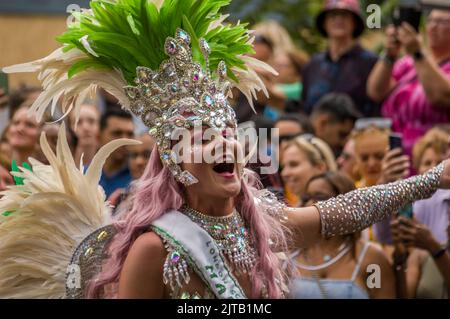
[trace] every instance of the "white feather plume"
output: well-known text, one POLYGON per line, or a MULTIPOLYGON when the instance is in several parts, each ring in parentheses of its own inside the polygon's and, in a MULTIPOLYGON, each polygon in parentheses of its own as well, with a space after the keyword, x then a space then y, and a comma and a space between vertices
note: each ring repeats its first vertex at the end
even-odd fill
POLYGON ((74 250, 79 243, 91 232, 110 223, 110 207, 105 201, 105 193, 98 184, 103 164, 108 155, 120 146, 140 144, 138 141, 125 139, 116 140, 104 146, 94 158, 86 174, 76 166, 67 143, 64 123, 59 132, 56 154, 51 150, 44 133, 41 137, 41 148, 50 164, 46 165, 31 159, 33 171, 21 168, 21 172, 13 174, 24 179, 24 184, 11 187, 2 193, 3 197, 0 201, 0 212, 13 212, 8 216, 0 215, 0 298, 63 298, 65 293, 65 274, 74 250))
POLYGON ((261 61, 249 56, 241 56, 240 58, 245 61, 247 69, 245 70, 238 68, 233 68, 233 72, 237 77, 239 81, 238 83, 234 83, 235 87, 238 88, 247 99, 254 112, 256 112, 253 101, 257 99, 257 92, 262 91, 268 98, 269 94, 264 83, 258 74, 256 70, 260 70, 271 73, 275 75, 279 74, 269 65, 261 61))
POLYGON ((38 80, 42 83, 43 91, 39 96, 30 109, 30 113, 35 114, 39 122, 41 121, 44 114, 50 106, 53 115, 56 105, 62 96, 62 109, 65 117, 70 111, 74 111, 76 122, 79 117, 80 107, 86 97, 93 96, 97 87, 101 87, 116 97, 125 108, 129 108, 129 101, 124 92, 123 87, 127 84, 122 74, 119 70, 99 70, 91 68, 77 74, 70 78, 68 76, 68 72, 70 68, 74 63, 83 59, 88 58, 86 54, 76 47, 64 53, 63 48, 59 48, 46 57, 35 61, 3 68, 4 73, 33 72, 38 72, 38 80))
MULTIPOLYGON (((38 79, 42 83, 43 91, 39 96, 30 109, 30 113, 36 114, 37 118, 40 122, 49 107, 53 116, 57 103, 62 102, 63 117, 74 111, 75 124, 78 120, 81 105, 86 97, 93 97, 97 88, 101 87, 117 98, 119 102, 125 109, 129 109, 130 102, 123 89, 127 83, 120 70, 101 70, 90 68, 78 73, 69 79, 68 72, 71 66, 78 61, 89 58, 86 53, 76 48, 64 52, 63 48, 59 48, 46 57, 35 61, 3 68, 4 73, 31 72, 38 72, 38 79)), ((251 107, 255 112, 253 101, 257 99, 256 93, 262 90, 266 96, 269 96, 264 84, 256 70, 262 70, 277 75, 276 71, 267 64, 248 56, 239 56, 244 61, 246 69, 234 68, 232 70, 238 79, 238 83, 232 82, 244 95, 248 100, 251 107)), ((228 15, 220 15, 216 20, 210 23, 208 30, 223 26, 228 15)), ((92 56, 99 56, 91 47, 86 35, 79 40, 92 56)), ((150 0, 159 10, 165 0, 150 0)), ((247 43, 253 45, 254 37, 250 36, 247 43)), ((91 22, 95 24, 96 20, 92 15, 91 22)), ((92 10, 85 10, 84 12, 92 14, 92 10)), ((110 0, 112 4, 116 0, 110 0)))

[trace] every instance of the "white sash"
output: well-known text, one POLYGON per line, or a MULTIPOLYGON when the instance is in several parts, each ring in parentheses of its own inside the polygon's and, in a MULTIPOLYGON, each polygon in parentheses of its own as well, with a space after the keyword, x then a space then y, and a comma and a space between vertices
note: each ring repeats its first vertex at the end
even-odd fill
POLYGON ((173 209, 152 223, 152 227, 156 233, 162 237, 171 245, 181 253, 184 257, 188 259, 190 265, 193 266, 195 271, 207 285, 217 298, 222 299, 246 299, 245 294, 231 271, 227 266, 223 256, 214 240, 206 231, 196 224, 187 216, 173 209))

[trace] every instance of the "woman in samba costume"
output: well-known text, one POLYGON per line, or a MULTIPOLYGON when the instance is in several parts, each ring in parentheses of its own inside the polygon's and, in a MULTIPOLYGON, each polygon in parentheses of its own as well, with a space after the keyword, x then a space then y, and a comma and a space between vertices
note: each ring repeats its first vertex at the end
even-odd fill
POLYGON ((116 96, 123 106, 141 117, 158 143, 143 176, 132 188, 131 207, 112 223, 108 218, 109 209, 97 184, 102 163, 110 150, 131 141, 118 140, 100 150, 86 173, 76 167, 68 152, 63 129, 60 134, 56 157, 47 146, 45 135, 40 138, 50 166, 33 161, 33 170, 14 174, 24 178, 24 184, 9 189, 0 203, 0 211, 10 212, 0 220, 0 297, 29 297, 214 298, 280 298, 286 296, 287 272, 282 270, 279 252, 288 250, 287 234, 291 233, 295 246, 304 246, 320 237, 357 232, 409 202, 430 196, 439 186, 450 188, 450 164, 442 164, 423 175, 392 184, 363 189, 305 208, 287 209, 268 191, 257 189, 257 181, 240 160, 243 149, 236 139, 234 112, 226 100, 233 85, 238 88, 250 99, 264 87, 254 68, 271 68, 246 56, 251 50, 252 39, 244 25, 233 26, 223 23, 226 17, 218 13, 228 0, 175 0, 157 1, 137 0, 91 1, 91 9, 76 15, 77 21, 59 40, 64 46, 42 60, 7 68, 7 72, 38 71, 45 89, 32 108, 40 118, 49 103, 64 95, 64 108, 77 114, 82 99, 98 85, 116 96), (212 131, 210 138, 201 137, 201 144, 186 145, 188 160, 179 162, 174 149, 174 137, 182 128, 196 135, 212 131), (203 155, 200 163, 191 162, 196 154, 203 155), (221 153, 213 153, 218 146, 226 150, 221 153), (212 161, 204 161, 207 154, 213 154, 212 161))

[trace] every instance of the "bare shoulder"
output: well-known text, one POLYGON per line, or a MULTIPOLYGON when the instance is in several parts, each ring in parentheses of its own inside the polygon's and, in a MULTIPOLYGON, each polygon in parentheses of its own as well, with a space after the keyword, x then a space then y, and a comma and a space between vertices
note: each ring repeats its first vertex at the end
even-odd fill
POLYGON ((156 233, 152 232, 146 232, 138 237, 133 244, 128 255, 134 255, 140 258, 147 259, 149 256, 153 259, 158 259, 158 257, 165 257, 167 253, 162 240, 156 233))
POLYGON ((365 258, 365 264, 377 264, 381 266, 389 266, 389 259, 383 247, 378 244, 370 242, 367 243, 368 246, 365 258))
POLYGON ((119 298, 162 298, 164 294, 163 275, 163 266, 167 252, 161 239, 158 235, 153 232, 148 232, 139 236, 132 245, 125 260, 121 273, 119 283, 119 298))

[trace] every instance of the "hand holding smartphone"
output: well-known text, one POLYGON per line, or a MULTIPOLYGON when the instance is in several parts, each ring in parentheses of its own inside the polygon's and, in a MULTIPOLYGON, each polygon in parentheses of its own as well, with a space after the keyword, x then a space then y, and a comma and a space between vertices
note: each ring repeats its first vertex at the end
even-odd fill
POLYGON ((390 150, 393 150, 398 148, 402 149, 403 148, 402 141, 402 134, 392 133, 389 135, 389 142, 390 150))
POLYGON ((396 27, 402 26, 400 25, 404 22, 410 24, 418 33, 420 25, 422 13, 420 6, 408 5, 410 6, 405 5, 397 7, 394 11, 392 17, 393 23, 396 27))
POLYGON ((381 184, 393 182, 404 178, 409 175, 409 157, 403 154, 402 147, 402 136, 394 133, 389 135, 389 149, 385 155, 382 162, 382 170, 379 182, 381 184))

